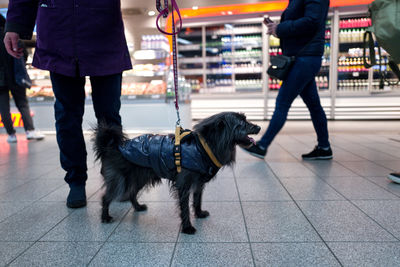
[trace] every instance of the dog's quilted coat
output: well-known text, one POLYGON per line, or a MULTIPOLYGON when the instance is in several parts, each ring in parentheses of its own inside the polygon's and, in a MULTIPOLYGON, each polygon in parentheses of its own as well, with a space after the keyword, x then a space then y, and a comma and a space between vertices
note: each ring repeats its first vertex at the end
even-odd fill
MULTIPOLYGON (((152 168, 159 177, 166 178, 171 180, 177 173, 173 151, 174 147, 175 135, 161 135, 145 134, 129 140, 119 147, 119 150, 126 159, 135 164, 144 167, 152 168)), ((200 143, 197 136, 195 134, 191 134, 183 139, 181 143, 181 164, 183 168, 202 174, 206 182, 216 175, 219 169, 210 159, 200 143)))

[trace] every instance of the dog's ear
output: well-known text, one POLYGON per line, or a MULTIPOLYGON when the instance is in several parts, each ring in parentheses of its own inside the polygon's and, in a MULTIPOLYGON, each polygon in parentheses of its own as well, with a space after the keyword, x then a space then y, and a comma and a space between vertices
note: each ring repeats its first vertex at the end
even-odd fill
POLYGON ((218 130, 222 130, 224 129, 226 125, 224 120, 222 119, 218 121, 216 127, 218 130))

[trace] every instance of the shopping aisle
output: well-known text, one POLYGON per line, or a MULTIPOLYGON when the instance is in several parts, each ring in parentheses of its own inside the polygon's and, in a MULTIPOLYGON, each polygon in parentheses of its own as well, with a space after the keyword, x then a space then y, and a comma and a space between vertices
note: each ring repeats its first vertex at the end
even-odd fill
MULTIPOLYGON (((4 134, 0 135, 0 265, 23 266, 79 266, 86 265, 99 266, 279 266, 394 266, 400 264, 400 185, 394 184, 384 177, 390 172, 400 168, 400 129, 400 122, 339 122, 331 122, 334 161, 314 162, 302 162, 299 155, 312 149, 315 140, 310 122, 289 122, 271 147, 265 161, 255 159, 238 150, 237 165, 232 169, 225 169, 206 187, 203 207, 212 215, 206 219, 193 219, 197 232, 194 236, 180 235, 177 209, 166 185, 161 186, 143 194, 140 199, 150 207, 146 213, 134 213, 129 203, 114 203, 110 211, 116 222, 106 225, 100 223, 100 213, 101 181, 97 165, 90 164, 87 192, 89 199, 87 208, 72 210, 65 207, 65 198, 68 190, 59 167, 55 136, 49 136, 42 142, 26 142, 21 135, 18 144, 8 145, 4 134)), ((89 163, 93 162, 93 155, 89 151, 89 163)))

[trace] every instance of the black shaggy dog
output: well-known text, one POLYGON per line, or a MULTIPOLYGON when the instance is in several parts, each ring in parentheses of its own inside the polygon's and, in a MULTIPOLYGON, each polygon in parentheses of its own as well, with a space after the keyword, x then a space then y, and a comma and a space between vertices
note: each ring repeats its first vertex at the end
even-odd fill
POLYGON ((179 173, 174 164, 173 141, 175 136, 155 135, 144 135, 134 139, 128 139, 122 132, 121 128, 101 124, 95 129, 94 148, 96 155, 96 159, 101 161, 101 173, 104 178, 105 193, 102 199, 102 222, 107 223, 111 222, 112 218, 109 214, 109 206, 112 200, 128 195, 133 206, 136 211, 145 211, 147 207, 138 203, 137 198, 138 192, 144 188, 156 185, 161 182, 161 178, 168 178, 171 188, 178 201, 182 226, 181 232, 188 234, 194 234, 196 230, 191 224, 189 206, 189 195, 193 193, 193 207, 196 218, 206 218, 210 213, 201 209, 202 195, 205 183, 211 180, 222 166, 228 166, 235 162, 236 145, 249 146, 255 141, 247 135, 256 134, 260 131, 260 127, 247 121, 243 114, 231 112, 223 112, 205 119, 196 125, 191 135, 182 141, 182 169, 179 173), (211 149, 213 156, 206 153, 200 139, 205 140, 207 146, 211 149), (160 171, 160 165, 164 164, 167 170, 160 171), (219 164, 215 164, 215 160, 210 160, 214 156, 219 164), (192 156, 197 153, 200 159, 192 156), (150 164, 142 163, 153 160, 150 164), (139 151, 133 150, 139 146, 139 151))

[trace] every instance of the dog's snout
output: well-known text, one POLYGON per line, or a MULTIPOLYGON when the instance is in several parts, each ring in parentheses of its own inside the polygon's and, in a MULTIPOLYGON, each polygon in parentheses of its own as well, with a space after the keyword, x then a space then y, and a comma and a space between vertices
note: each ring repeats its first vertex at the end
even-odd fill
POLYGON ((260 126, 254 124, 250 125, 252 126, 251 129, 251 133, 254 134, 258 134, 260 132, 261 128, 260 126))

